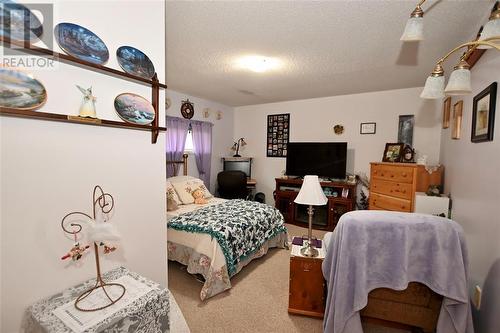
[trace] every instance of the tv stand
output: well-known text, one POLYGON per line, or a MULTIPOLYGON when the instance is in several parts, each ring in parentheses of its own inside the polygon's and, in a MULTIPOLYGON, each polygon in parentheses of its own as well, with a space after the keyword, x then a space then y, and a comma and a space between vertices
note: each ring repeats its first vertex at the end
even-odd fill
MULTIPOLYGON (((327 197, 328 201, 325 206, 315 206, 312 227, 316 229, 331 231, 335 228, 341 215, 349 211, 354 210, 356 201, 356 184, 349 184, 343 181, 321 181, 320 184, 327 197)), ((280 178, 276 178, 276 188, 274 192, 275 206, 284 216, 285 222, 307 228, 308 224, 307 206, 293 203, 302 185, 303 179, 280 178)))

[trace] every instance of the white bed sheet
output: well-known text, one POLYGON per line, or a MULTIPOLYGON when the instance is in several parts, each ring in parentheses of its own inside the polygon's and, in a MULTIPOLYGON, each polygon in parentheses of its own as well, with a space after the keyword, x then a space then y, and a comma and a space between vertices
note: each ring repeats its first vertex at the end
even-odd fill
MULTIPOLYGON (((168 241, 194 249, 198 253, 206 255, 211 261, 210 265, 214 270, 219 269, 226 264, 225 257, 221 248, 216 239, 207 234, 197 233, 193 233, 171 229, 168 229, 167 236, 168 241)), ((179 205, 179 209, 175 211, 167 211, 167 221, 179 215, 209 206, 216 205, 226 201, 226 199, 212 197, 214 198, 207 199, 208 203, 203 205, 193 204, 183 205, 179 205)))

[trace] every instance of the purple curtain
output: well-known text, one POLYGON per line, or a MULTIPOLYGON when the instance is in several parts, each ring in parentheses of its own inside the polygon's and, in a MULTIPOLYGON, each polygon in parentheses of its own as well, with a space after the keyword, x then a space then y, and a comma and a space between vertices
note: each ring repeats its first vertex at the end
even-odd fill
MULTIPOLYGON (((185 119, 174 117, 166 116, 166 125, 167 129, 166 134, 166 161, 177 161, 181 160, 184 152, 185 143, 189 125, 189 121, 185 119)), ((167 178, 172 177, 177 175, 178 168, 178 164, 172 164, 168 163, 166 168, 167 174, 167 178)))
POLYGON ((195 158, 197 167, 199 174, 200 179, 204 181, 206 187, 210 190, 210 174, 211 162, 212 140, 212 128, 213 124, 209 122, 195 121, 191 122, 193 141, 193 145, 195 158))

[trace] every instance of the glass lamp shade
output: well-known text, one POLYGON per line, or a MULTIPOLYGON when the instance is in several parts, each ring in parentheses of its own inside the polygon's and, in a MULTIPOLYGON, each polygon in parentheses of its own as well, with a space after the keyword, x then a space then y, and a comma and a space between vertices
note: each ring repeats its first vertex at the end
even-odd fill
POLYGON ((444 92, 444 88, 445 80, 444 76, 429 76, 426 81, 424 88, 420 96, 421 98, 428 99, 436 99, 443 98, 445 97, 444 92))
POLYGON ((407 22, 403 33, 400 39, 402 41, 420 41, 424 39, 423 32, 423 17, 410 17, 407 22))
MULTIPOLYGON (((499 18, 488 21, 485 25, 481 33, 480 40, 482 40, 496 36, 500 36, 500 20, 499 18)), ((477 48, 480 49, 487 49, 491 48, 490 46, 484 45, 478 45, 477 48)))
POLYGON ((318 206, 327 204, 327 199, 323 191, 319 182, 318 176, 314 175, 306 175, 298 195, 294 201, 296 203, 306 205, 311 205, 318 206))
POLYGON ((471 74, 469 69, 455 69, 451 74, 447 85, 444 92, 448 95, 462 95, 466 94, 471 93, 471 74))

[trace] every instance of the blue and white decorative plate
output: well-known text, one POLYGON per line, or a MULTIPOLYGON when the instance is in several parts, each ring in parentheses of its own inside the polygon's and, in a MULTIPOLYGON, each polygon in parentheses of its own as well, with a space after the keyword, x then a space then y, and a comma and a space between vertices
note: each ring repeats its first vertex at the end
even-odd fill
POLYGON ((0 0, 0 36, 11 38, 11 39, 21 41, 35 41, 43 34, 43 27, 40 21, 28 8, 21 4, 19 4, 10 0, 0 0), (29 27, 26 32, 24 26, 29 27))
POLYGON ((122 69, 126 72, 130 74, 139 76, 147 79, 151 79, 154 76, 155 72, 154 66, 150 59, 141 51, 133 47, 129 46, 122 46, 118 48, 116 53, 118 62, 122 69))
POLYGON ((54 29, 54 34, 57 42, 61 48, 68 54, 74 57, 96 64, 105 64, 109 58, 109 51, 105 44, 99 37, 89 30, 76 24, 70 23, 59 23, 54 29))
POLYGON ((0 67, 0 107, 22 110, 33 110, 43 105, 47 98, 47 93, 45 87, 37 80, 30 75, 23 72, 0 67))
POLYGON ((127 122, 136 124, 145 125, 149 124, 154 121, 155 115, 155 111, 151 103, 147 100, 141 96, 131 93, 124 93, 117 96, 114 101, 114 106, 118 114, 123 120, 127 122))

